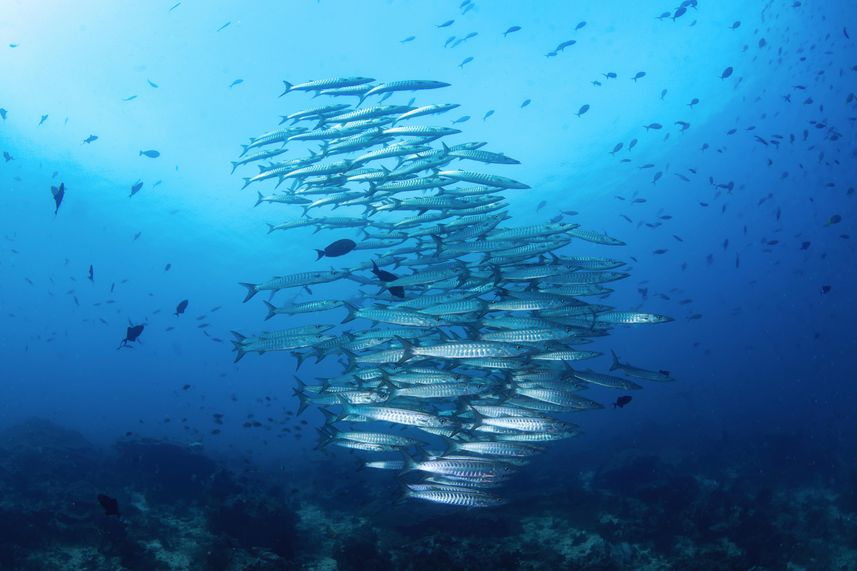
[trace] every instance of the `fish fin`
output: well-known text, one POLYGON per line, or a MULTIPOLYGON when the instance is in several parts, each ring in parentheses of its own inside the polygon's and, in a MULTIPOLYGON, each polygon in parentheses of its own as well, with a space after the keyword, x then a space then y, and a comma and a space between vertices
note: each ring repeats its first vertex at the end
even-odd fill
POLYGON ((281 97, 285 95, 291 91, 293 87, 293 84, 285 80, 283 80, 284 88, 283 94, 282 92, 279 97, 281 97))
POLYGON ((611 349, 612 358, 613 360, 611 366, 609 370, 612 371, 617 369, 621 367, 621 364, 617 355, 615 351, 611 349))
POLYGON ((242 190, 251 184, 252 180, 250 179, 252 178, 246 177, 241 179, 244 181, 244 185, 242 186, 242 190))
POLYGON ((403 350, 403 357, 399 360, 399 364, 403 363, 412 357, 413 357, 413 344, 408 341, 400 336, 396 336, 395 338, 402 346, 403 350))
POLYGON ((266 300, 263 301, 264 305, 265 304, 268 311, 267 316, 266 314, 265 320, 269 320, 277 314, 276 308, 273 304, 266 300))
POLYGON ((439 235, 435 234, 431 234, 430 237, 435 244, 436 248, 435 256, 439 256, 443 248, 443 241, 439 235))
MULTIPOLYGON (((274 225, 269 223, 266 223, 267 227, 268 225, 268 230, 267 234, 269 234, 275 231, 276 229, 274 225)), ((258 202, 257 203, 258 205, 258 202)))
POLYGON ((238 284, 248 289, 248 291, 243 301, 245 303, 254 297, 259 290, 256 284, 241 282, 238 284))
POLYGON ((307 407, 309 405, 309 401, 304 391, 306 385, 301 379, 296 376, 293 376, 297 384, 297 387, 293 389, 293 395, 299 397, 299 406, 296 415, 300 415, 307 407))
POLYGON ((317 253, 317 257, 316 261, 320 260, 321 259, 325 256, 325 254, 324 250, 315 249, 315 250, 317 253))
POLYGON ((324 427, 331 427, 332 429, 334 423, 341 420, 342 416, 335 413, 325 408, 319 408, 320 412, 324 415, 324 427))
POLYGON ((404 466, 402 470, 399 474, 400 476, 406 474, 415 470, 417 465, 414 459, 404 450, 400 450, 401 455, 402 454, 404 462, 404 466))
POLYGON ((235 359, 234 359, 233 363, 236 363, 242 359, 247 352, 243 347, 240 342, 233 341, 234 350, 236 353, 235 359))
POLYGON ((346 308, 347 308, 348 312, 347 316, 340 323, 346 323, 353 320, 357 317, 356 313, 359 309, 354 305, 347 301, 344 302, 346 308))
MULTIPOLYGON (((257 191, 257 200, 254 205, 254 207, 258 206, 260 204, 264 201, 264 197, 260 191, 257 191)), ((273 227, 272 225, 269 226, 273 227)))
POLYGON ((296 371, 301 367, 306 357, 307 356, 303 354, 296 351, 291 353, 294 358, 295 358, 297 362, 296 367, 296 371))

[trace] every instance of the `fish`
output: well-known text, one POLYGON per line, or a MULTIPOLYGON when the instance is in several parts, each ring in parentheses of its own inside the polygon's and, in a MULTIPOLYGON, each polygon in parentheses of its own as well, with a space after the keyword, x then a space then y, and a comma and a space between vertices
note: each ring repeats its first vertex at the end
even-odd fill
POLYGON ((91 134, 83 140, 83 144, 90 144, 98 139, 100 137, 91 134))
POLYGON ((150 158, 157 158, 160 156, 160 152, 156 150, 140 150, 139 152, 139 156, 144 156, 150 158))
POLYGON ((640 71, 635 74, 635 75, 631 77, 631 80, 635 82, 636 83, 638 79, 640 79, 646 76, 646 72, 644 71, 640 71))
POLYGON ((661 382, 671 382, 676 380, 671 377, 669 371, 663 370, 653 371, 637 367, 620 361, 615 351, 611 351, 613 361, 609 370, 619 370, 627 375, 647 380, 661 382))
POLYGON ((131 186, 131 190, 129 196, 129 198, 134 196, 136 193, 140 191, 143 186, 144 183, 141 181, 137 181, 131 186))
POLYGON ((98 502, 104 511, 104 514, 109 517, 112 516, 120 516, 118 504, 118 500, 104 494, 100 494, 96 497, 98 502))
POLYGON ((57 214, 60 207, 63 201, 65 194, 65 188, 64 183, 61 182, 59 187, 51 187, 51 191, 55 205, 55 215, 57 214))
POLYGON ((47 114, 41 116, 39 121, 38 126, 40 126, 45 123, 45 122, 48 118, 49 115, 47 114))
POLYGON ((94 269, 93 265, 90 264, 88 271, 88 279, 92 282, 94 282, 94 269))
POLYGON ((338 257, 347 254, 356 248, 357 244, 353 240, 347 239, 341 239, 331 243, 323 249, 319 250, 317 248, 317 260, 319 260, 323 257, 338 257))
POLYGON ((178 303, 174 314, 177 317, 184 313, 188 306, 189 302, 187 299, 183 300, 178 303))
POLYGON ((729 78, 733 73, 733 67, 729 66, 724 69, 721 74, 720 77, 721 80, 729 78))
POLYGON ((510 34, 521 30, 522 29, 520 26, 514 25, 515 26, 510 26, 503 34, 504 38, 510 34))
MULTIPOLYGON (((280 305, 264 300, 265 321, 279 315, 313 314, 288 329, 247 335, 233 331, 236 362, 249 353, 289 352, 298 368, 311 357, 330 360, 330 372, 314 383, 295 382, 300 411, 313 406, 325 416, 318 444, 368 455, 401 451, 403 460, 361 460, 358 466, 401 471, 407 498, 460 507, 484 508, 502 504, 503 498, 485 490, 500 487, 548 443, 581 435, 581 429, 556 415, 606 408, 579 390, 591 385, 628 391, 642 389, 633 373, 661 379, 665 375, 623 363, 618 377, 595 369, 577 370, 578 362, 598 363, 601 353, 577 347, 608 336, 618 327, 670 323, 666 315, 606 305, 611 282, 629 278, 625 260, 572 250, 580 247, 622 247, 625 240, 563 220, 579 213, 565 209, 548 215, 549 221, 517 224, 503 197, 511 191, 527 191, 531 186, 513 174, 499 173, 491 165, 516 165, 520 162, 480 141, 450 142, 462 130, 431 123, 459 105, 428 100, 449 83, 432 80, 368 81, 350 86, 332 79, 286 86, 286 91, 307 91, 319 97, 356 96, 356 104, 282 113, 281 120, 302 123, 296 132, 274 131, 250 142, 254 144, 305 142, 321 146, 294 152, 294 159, 266 166, 264 156, 242 164, 261 163, 259 184, 269 179, 292 184, 264 201, 286 209, 301 206, 303 211, 267 228, 290 232, 309 227, 320 233, 353 229, 360 237, 338 239, 317 252, 320 259, 369 249, 371 257, 348 256, 346 269, 275 276, 258 283, 241 282, 247 303, 260 292, 299 288, 313 296, 312 285, 337 283, 336 296, 296 298, 280 305), (406 105, 364 104, 365 99, 397 95, 416 91, 406 105), (317 210, 344 206, 363 208, 363 214, 309 216, 317 210), (347 312, 338 325, 323 323, 325 315, 342 307, 347 312), (423 433, 444 444, 444 451, 428 449, 423 433), (346 280, 355 283, 353 293, 340 295, 346 280)), ((651 214, 652 227, 666 223, 673 216, 663 211, 651 214)), ((551 208, 550 199, 529 197, 537 212, 551 208)), ((638 144, 635 139, 613 145, 613 156, 638 144)), ((453 47, 475 36, 471 33, 446 42, 453 47)), ((647 199, 637 195, 627 198, 630 205, 644 204, 647 199)), ((470 115, 462 115, 452 122, 461 127, 470 115)), ((665 163, 655 178, 673 171, 665 163)), ((567 40, 556 51, 575 44, 567 40)), ((268 198, 259 192, 255 202, 268 198)), ((518 107, 532 105, 527 98, 518 107)))
POLYGON ((585 104, 581 106, 576 114, 577 117, 581 117, 583 114, 587 113, 590 108, 590 104, 585 104))
POLYGON ((145 328, 143 324, 130 324, 127 328, 125 337, 120 343, 118 348, 127 347, 131 348, 132 346, 128 343, 139 342, 139 338, 145 328))
POLYGON ((231 88, 238 85, 242 84, 245 81, 242 79, 235 79, 230 83, 228 87, 231 88))
POLYGON ((632 397, 628 395, 622 395, 617 398, 613 405, 613 408, 622 408, 628 404, 632 401, 632 397))

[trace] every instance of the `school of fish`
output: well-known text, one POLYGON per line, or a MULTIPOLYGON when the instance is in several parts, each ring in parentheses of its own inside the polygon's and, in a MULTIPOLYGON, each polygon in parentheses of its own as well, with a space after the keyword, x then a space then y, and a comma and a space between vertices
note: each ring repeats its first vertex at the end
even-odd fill
MULTIPOLYGON (((319 313, 311 324, 260 333, 252 337, 235 333, 236 362, 249 352, 288 351, 296 357, 298 369, 308 357, 338 359, 344 368, 341 374, 310 385, 296 379, 301 412, 309 405, 317 406, 327 419, 320 431, 320 446, 331 445, 380 456, 365 461, 364 466, 403 474, 404 496, 429 502, 470 508, 496 506, 505 502, 496 489, 552 442, 581 434, 572 414, 605 408, 586 393, 594 385, 628 392, 642 388, 640 382, 673 381, 669 371, 644 369, 621 361, 614 350, 611 371, 593 371, 586 362, 602 354, 585 347, 618 326, 666 323, 671 317, 611 307, 605 303, 612 290, 607 284, 628 277, 619 258, 575 255, 576 240, 617 248, 623 241, 561 220, 526 226, 515 225, 503 195, 530 189, 527 184, 489 171, 519 162, 478 142, 459 141, 461 130, 438 125, 441 115, 459 106, 451 103, 416 104, 411 93, 442 93, 447 83, 431 80, 378 81, 367 77, 341 77, 294 84, 284 81, 283 98, 302 91, 322 104, 283 115, 278 128, 251 139, 232 168, 258 165, 258 173, 244 179, 244 186, 276 183, 273 194, 258 193, 258 202, 296 206, 283 223, 269 225, 269 232, 309 227, 334 234, 326 248, 316 250, 316 258, 371 257, 338 269, 318 269, 245 284, 247 302, 261 291, 303 290, 312 295, 311 285, 351 281, 356 292, 347 299, 313 299, 279 306, 267 300, 267 318, 319 313)), ((632 398, 620 395, 613 407, 624 407, 632 398)))

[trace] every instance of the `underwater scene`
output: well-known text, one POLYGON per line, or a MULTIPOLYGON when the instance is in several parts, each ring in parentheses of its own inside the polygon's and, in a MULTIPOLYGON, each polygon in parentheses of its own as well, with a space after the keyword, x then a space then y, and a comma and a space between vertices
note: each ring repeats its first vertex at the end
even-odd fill
POLYGON ((857 571, 857 249, 857 4, 852 0, 539 1, 475 0, 101 1, 5 0, 0 18, 0 571, 546 570, 857 571))

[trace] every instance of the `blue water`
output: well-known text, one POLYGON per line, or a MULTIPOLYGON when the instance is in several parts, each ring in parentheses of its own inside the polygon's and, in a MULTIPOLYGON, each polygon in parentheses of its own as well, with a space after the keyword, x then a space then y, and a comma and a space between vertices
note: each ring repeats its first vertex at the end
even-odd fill
MULTIPOLYGON (((250 355, 233 364, 230 330, 251 334, 271 325, 258 298, 244 304, 240 282, 260 282, 276 275, 327 267, 313 253, 333 238, 303 230, 266 234, 266 225, 298 217, 297 208, 255 203, 255 190, 270 194, 274 184, 240 187, 254 166, 229 174, 242 143, 276 126, 279 115, 326 102, 298 92, 279 99, 282 83, 358 74, 385 80, 419 78, 447 81, 452 86, 417 101, 460 103, 438 125, 469 115, 457 140, 481 140, 523 163, 496 172, 530 184, 532 190, 507 193, 514 224, 534 224, 573 209, 575 222, 626 241, 619 250, 582 244, 577 253, 616 256, 632 263, 631 277, 615 285, 612 306, 672 315, 670 324, 617 330, 609 339, 623 359, 643 367, 669 370, 679 383, 647 385, 626 409, 595 412, 578 421, 586 435, 554 446, 549 457, 526 468, 527 478, 577 472, 580 457, 638 450, 666 457, 701 457, 728 443, 766 447, 772 434, 800 438, 803 451, 754 466, 775 488, 784 462, 804 466, 808 483, 820 463, 854 468, 857 267, 855 263, 857 68, 857 9, 852 1, 700 1, 677 19, 656 17, 678 7, 659 2, 475 2, 460 8, 458 2, 199 2, 135 3, 6 3, 0 23, 0 105, 8 114, 0 123, 0 149, 13 158, 0 162, 0 429, 38 416, 79 432, 94 444, 107 447, 125 434, 203 447, 213 457, 277 467, 291 474, 320 461, 312 428, 323 422, 315 410, 305 413, 307 437, 278 433, 285 411, 295 411, 293 358, 287 354, 250 355), (129 322, 147 324, 140 343, 117 351, 129 322), (68 190, 56 216, 49 188, 62 182, 68 190), (243 428, 249 414, 265 422, 262 428, 243 428), (176 318, 175 305, 189 299, 188 313, 176 318), (453 49, 443 43, 477 33, 453 49), (548 58, 558 43, 577 42, 548 58), (224 414, 223 427, 212 424, 214 413, 224 414), (139 155, 149 148, 160 152, 156 159, 139 155), (137 180, 143 189, 128 197, 137 180)), ((337 375, 341 367, 332 358, 298 372, 307 378, 337 375)), ((311 323, 313 318, 280 318, 282 327, 311 323)), ((610 359, 602 356, 592 367, 606 372, 610 359)), ((319 286, 318 293, 335 296, 337 286, 319 286)), ((727 458, 714 455, 711 461, 726 471, 727 458)))

